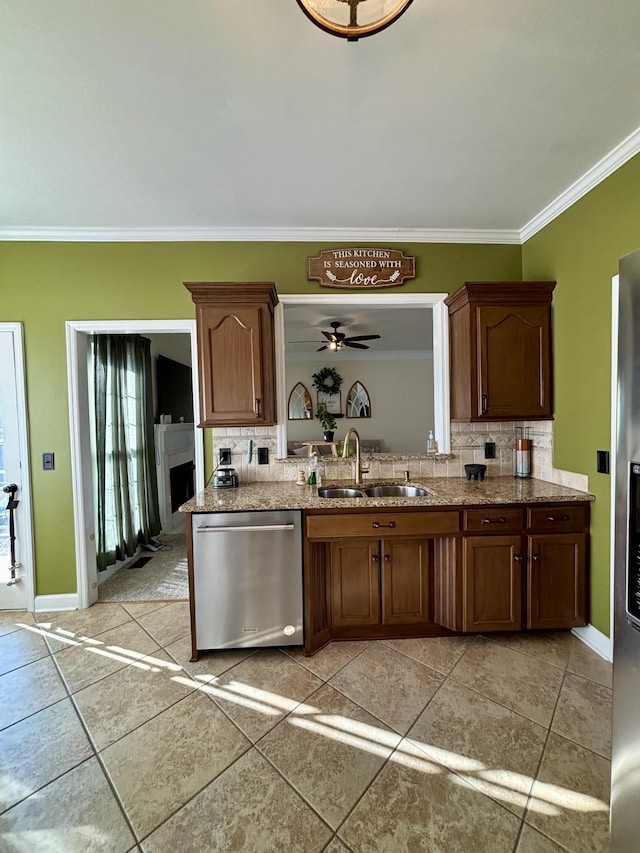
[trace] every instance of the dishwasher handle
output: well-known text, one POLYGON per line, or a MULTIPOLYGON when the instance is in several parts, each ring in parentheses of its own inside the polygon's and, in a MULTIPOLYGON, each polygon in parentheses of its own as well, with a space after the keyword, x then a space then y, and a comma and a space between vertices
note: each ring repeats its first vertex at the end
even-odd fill
POLYGON ((236 526, 220 526, 200 527, 196 529, 196 533, 216 533, 220 532, 229 533, 263 532, 274 531, 286 531, 295 529, 295 525, 291 522, 286 524, 262 525, 236 526))

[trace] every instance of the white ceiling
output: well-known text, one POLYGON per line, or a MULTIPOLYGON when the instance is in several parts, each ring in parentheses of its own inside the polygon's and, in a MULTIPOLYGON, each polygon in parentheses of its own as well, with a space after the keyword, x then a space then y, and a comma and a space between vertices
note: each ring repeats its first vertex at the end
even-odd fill
POLYGON ((278 229, 305 234, 305 229, 398 229, 480 229, 515 233, 640 126, 640 1, 627 0, 415 0, 403 16, 385 31, 353 44, 322 32, 307 19, 294 0, 135 0, 0 0, 0 237, 28 237, 29 229, 148 229, 171 230, 232 229, 278 229))

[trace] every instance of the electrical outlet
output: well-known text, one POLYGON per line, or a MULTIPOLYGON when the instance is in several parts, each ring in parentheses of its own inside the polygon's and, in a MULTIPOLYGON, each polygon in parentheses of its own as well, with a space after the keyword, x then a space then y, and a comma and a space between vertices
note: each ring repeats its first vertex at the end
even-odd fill
POLYGON ((53 452, 45 452, 42 456, 42 464, 43 470, 55 470, 55 460, 53 452))
POLYGON ((231 464, 231 448, 219 448, 219 463, 222 465, 226 465, 231 464))
POLYGON ((496 458, 496 447, 495 442, 490 441, 486 441, 484 447, 484 455, 485 459, 492 459, 496 458))
POLYGON ((264 465, 269 464, 269 451, 267 447, 258 447, 258 465, 264 465))

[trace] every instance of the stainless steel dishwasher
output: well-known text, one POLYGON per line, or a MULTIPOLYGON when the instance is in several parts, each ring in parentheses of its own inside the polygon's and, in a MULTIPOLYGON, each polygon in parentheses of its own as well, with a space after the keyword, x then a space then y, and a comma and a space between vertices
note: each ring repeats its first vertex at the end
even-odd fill
POLYGON ((196 649, 201 650, 268 646, 299 645, 303 643, 302 546, 300 511, 254 511, 256 512, 192 514, 196 649))

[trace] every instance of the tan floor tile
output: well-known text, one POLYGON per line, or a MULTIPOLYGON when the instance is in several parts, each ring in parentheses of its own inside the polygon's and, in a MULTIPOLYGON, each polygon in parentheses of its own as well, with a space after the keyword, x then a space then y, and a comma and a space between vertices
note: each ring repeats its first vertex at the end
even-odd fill
POLYGON ((49 655, 49 650, 43 637, 39 634, 30 630, 22 629, 0 636, 0 675, 49 655))
POLYGON ((225 673, 213 682, 203 685, 201 690, 213 697, 215 701, 252 741, 256 741, 276 725, 290 712, 321 686, 322 682, 305 669, 277 650, 259 650, 258 652, 225 673))
POLYGON ((143 601, 121 602, 121 606, 135 619, 153 611, 157 610, 172 602, 166 601, 158 600, 141 602, 143 601))
POLYGON ((483 638, 479 637, 467 650, 451 674, 452 678, 492 699, 546 727, 550 724, 563 677, 563 670, 483 638))
POLYGON ((368 641, 344 642, 332 642, 311 656, 305 656, 303 649, 298 647, 283 647, 281 651, 326 682, 341 669, 349 663, 370 645, 368 641))
POLYGON ((526 822, 573 853, 606 853, 609 848, 609 821, 610 761, 551 732, 538 776, 532 792, 532 799, 526 815, 526 822))
POLYGON ((197 680, 208 681, 230 669, 257 652, 255 649, 244 649, 220 651, 212 651, 200 652, 198 661, 191 663, 191 636, 186 636, 165 647, 165 651, 189 674, 197 680))
POLYGON ((2 770, 0 774, 0 811, 10 807, 93 755, 93 751, 71 701, 65 699, 0 732, 0 750, 2 770))
POLYGON ((63 683, 50 656, 39 660, 8 673, 0 677, 0 730, 67 697, 63 683))
POLYGON ((21 624, 33 625, 34 621, 33 614, 28 611, 5 610, 7 611, 0 611, 0 637, 21 629, 21 624))
POLYGON ((95 758, 85 762, 12 808, 2 816, 2 840, 5 845, 2 849, 10 853, 25 853, 29 851, 45 851, 71 853, 124 853, 132 848, 134 839, 98 762, 95 758))
POLYGON ((555 666, 565 669, 567 665, 574 643, 577 642, 570 631, 532 631, 513 633, 508 632, 502 633, 495 633, 486 635, 491 639, 524 654, 528 654, 555 666))
POLYGON ((528 825, 524 824, 516 853, 565 853, 565 848, 561 847, 554 842, 544 836, 528 825))
POLYGON ((125 667, 76 693, 74 697, 98 750, 105 748, 189 694, 195 688, 190 684, 183 684, 173 679, 184 675, 165 652, 159 652, 138 662, 125 667))
POLYGON ((276 850, 310 853, 322 851, 332 836, 331 831, 281 778, 268 762, 253 749, 241 758, 142 843, 144 853, 166 853, 173 850, 183 853, 201 853, 205 851, 250 851, 254 853, 271 853, 276 850))
POLYGON ((69 641, 76 641, 84 636, 91 637, 129 621, 131 617, 119 604, 97 603, 88 608, 70 611, 45 612, 36 614, 36 623, 46 632, 45 636, 52 651, 56 652, 69 647, 69 641))
POLYGON ((91 638, 91 642, 84 642, 76 646, 65 649, 56 654, 56 660, 70 691, 74 693, 119 670, 126 666, 133 660, 137 660, 159 649, 158 645, 135 621, 131 621, 91 638))
POLYGON ((185 636, 190 635, 190 615, 189 602, 173 602, 165 606, 139 617, 137 621, 162 647, 166 646, 185 636))
POLYGON ((399 733, 405 734, 441 684, 442 675, 382 644, 372 644, 351 663, 330 680, 331 685, 399 733))
POLYGON ((308 698, 307 704, 320 709, 318 714, 291 714, 260 741, 258 747, 333 829, 338 827, 366 789, 400 740, 400 736, 393 732, 368 713, 328 685, 324 686, 308 698))
POLYGON ((408 737, 412 743, 436 761, 443 764, 521 817, 524 812, 543 751, 547 735, 546 729, 485 697, 452 681, 447 681, 434 697, 409 732, 408 737))
POLYGON ((223 771, 252 745, 241 733, 207 697, 199 693, 193 693, 103 751, 102 757, 138 836, 145 837, 223 771))
POLYGON ((384 644, 424 664, 441 673, 448 674, 458 661, 468 646, 473 641, 473 637, 456 637, 443 637, 389 640, 385 640, 384 644))
POLYGON ((612 693, 611 689, 567 672, 551 728, 555 732, 607 758, 611 758, 612 693))
POLYGON ((576 639, 567 668, 571 672, 610 688, 612 687, 612 678, 613 670, 612 663, 605 660, 599 655, 585 644, 576 639))
POLYGON ((494 853, 512 853, 520 826, 518 818, 441 766, 424 759, 424 754, 417 750, 415 757, 408 746, 406 751, 394 753, 341 828, 340 835, 354 851, 397 853, 401 851, 428 851, 432 853, 449 853, 455 851, 490 851, 494 853))

